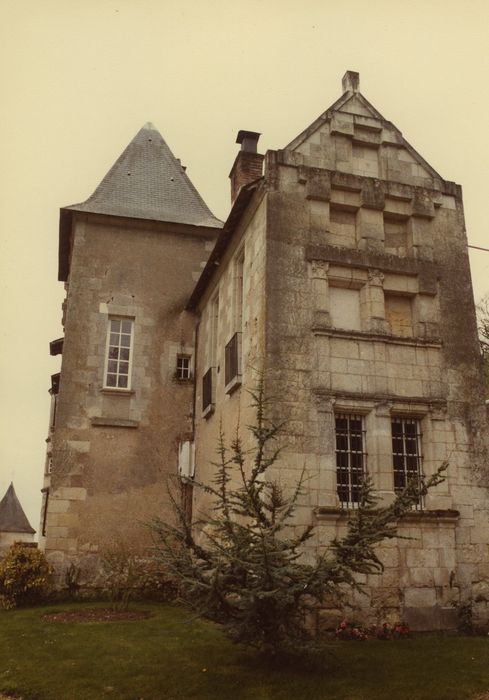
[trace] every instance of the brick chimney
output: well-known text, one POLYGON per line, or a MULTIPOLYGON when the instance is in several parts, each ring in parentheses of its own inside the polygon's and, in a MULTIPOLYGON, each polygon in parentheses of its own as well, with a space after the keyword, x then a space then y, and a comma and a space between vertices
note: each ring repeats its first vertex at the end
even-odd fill
POLYGON ((241 187, 261 177, 264 155, 257 153, 257 145, 260 133, 250 131, 240 130, 236 139, 236 143, 241 144, 241 149, 237 155, 229 175, 231 182, 231 200, 233 204, 241 187))

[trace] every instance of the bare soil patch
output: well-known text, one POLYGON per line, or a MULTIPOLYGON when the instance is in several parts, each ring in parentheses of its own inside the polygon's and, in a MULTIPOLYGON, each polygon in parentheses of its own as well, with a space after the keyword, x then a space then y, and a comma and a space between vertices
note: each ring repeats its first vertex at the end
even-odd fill
POLYGON ((140 620, 150 617, 151 613, 147 611, 115 611, 109 608, 82 608, 76 609, 44 614, 41 619, 47 622, 72 623, 114 622, 125 621, 140 620))

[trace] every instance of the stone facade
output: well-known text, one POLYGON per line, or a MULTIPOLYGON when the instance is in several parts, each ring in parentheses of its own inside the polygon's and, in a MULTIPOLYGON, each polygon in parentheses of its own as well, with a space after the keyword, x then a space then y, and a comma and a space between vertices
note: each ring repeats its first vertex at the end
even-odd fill
MULTIPOLYGON (((489 536, 487 504, 487 428, 460 186, 444 180, 360 93, 358 74, 347 72, 341 98, 283 150, 256 153, 257 132, 239 132, 241 149, 231 171, 232 210, 214 247, 215 222, 191 227, 178 215, 148 219, 89 207, 72 213, 70 244, 62 241, 62 249, 71 251, 62 368, 52 452, 52 469, 45 548, 58 561, 98 553, 106 540, 118 536, 145 545, 139 524, 152 512, 167 513, 164 497, 166 477, 177 472, 177 443, 194 440, 196 477, 203 483, 211 479, 219 430, 229 436, 252 419, 248 390, 256 383, 256 370, 264 371, 268 393, 273 396, 273 419, 286 422, 281 459, 269 475, 291 490, 305 468, 307 489, 296 512, 294 527, 315 524, 315 537, 304 556, 313 556, 345 529, 349 512, 357 506, 359 476, 368 469, 379 497, 387 504, 412 475, 433 473, 448 460, 448 477, 398 525, 403 538, 388 541, 379 548, 385 572, 364 579, 365 591, 350 598, 351 615, 371 621, 403 617, 416 629, 448 628, 456 624, 455 604, 472 600, 477 618, 487 621, 489 593, 489 536), (127 390, 107 387, 107 319, 133 319, 132 386, 127 390), (175 382, 175 357, 184 355, 196 384, 175 382)), ((205 496, 185 479, 185 493, 199 519, 210 505, 205 496)), ((324 610, 322 624, 331 625, 344 611, 324 610)))
MULTIPOLYGON (((388 503, 412 473, 432 474, 447 459, 449 476, 399 525, 402 538, 384 543, 379 551, 386 568, 382 575, 365 578, 365 592, 351 599, 351 615, 369 622, 404 617, 415 629, 444 628, 456 625, 455 603, 472 600, 479 619, 487 620, 486 602, 489 580, 487 489, 487 427, 479 368, 480 364, 460 187, 442 179, 360 93, 355 74, 346 74, 344 96, 283 150, 266 153, 263 180, 255 184, 253 196, 196 305, 201 315, 197 356, 196 461, 199 480, 211 479, 210 461, 220 422, 228 435, 250 403, 246 394, 257 359, 248 349, 253 342, 260 350, 276 422, 287 421, 281 458, 270 475, 291 489, 305 467, 307 491, 296 514, 295 526, 316 525, 310 555, 327 547, 332 538, 345 530, 349 509, 356 507, 355 468, 368 469, 379 497, 388 503), (224 348, 235 330, 230 323, 233 270, 245 250, 244 287, 248 312, 242 328, 241 388, 227 395, 222 377, 224 348), (202 378, 214 363, 219 373, 212 416, 202 410, 198 400, 202 378), (226 301, 219 313, 217 362, 209 349, 212 302, 218 297, 226 301), (257 201, 264 214, 259 232, 260 248, 256 261, 257 218, 245 220, 257 201), (252 278, 263 268, 263 285, 252 278)), ((323 623, 330 624, 345 611, 324 612, 323 623)), ((197 494, 196 511, 206 507, 205 498, 197 494)))

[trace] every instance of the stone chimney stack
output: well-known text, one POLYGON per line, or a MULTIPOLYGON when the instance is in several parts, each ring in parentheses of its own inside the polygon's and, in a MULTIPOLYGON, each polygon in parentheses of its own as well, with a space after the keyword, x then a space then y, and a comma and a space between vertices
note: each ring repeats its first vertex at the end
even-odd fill
POLYGON ((261 177, 264 155, 257 153, 257 144, 261 133, 249 131, 239 130, 235 143, 241 144, 241 149, 237 155, 229 175, 231 182, 231 200, 233 204, 241 187, 261 177))
POLYGON ((359 73, 354 71, 347 71, 344 76, 342 80, 342 84, 343 92, 359 92, 360 88, 360 80, 359 73))

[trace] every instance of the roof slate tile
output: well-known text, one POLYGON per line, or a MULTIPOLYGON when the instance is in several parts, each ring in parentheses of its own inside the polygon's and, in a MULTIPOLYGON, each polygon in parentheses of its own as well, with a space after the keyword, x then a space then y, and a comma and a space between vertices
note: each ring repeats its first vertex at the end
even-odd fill
POLYGON ((136 135, 103 179, 92 195, 83 203, 75 204, 64 208, 70 210, 193 225, 221 228, 223 223, 213 215, 190 180, 180 162, 175 157, 159 132, 151 123, 147 123, 136 135))
POLYGON ((27 533, 34 534, 35 530, 31 527, 14 490, 13 483, 11 483, 0 503, 0 532, 4 532, 27 533))

